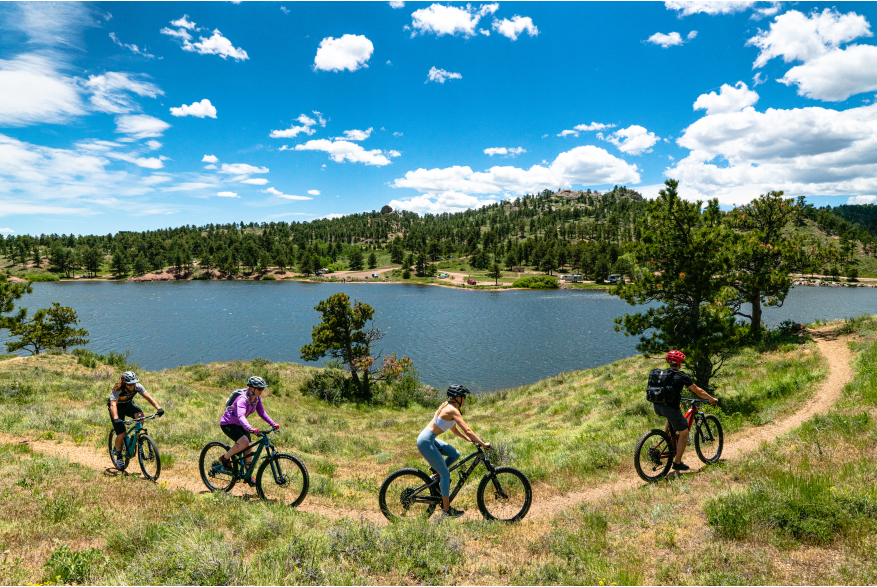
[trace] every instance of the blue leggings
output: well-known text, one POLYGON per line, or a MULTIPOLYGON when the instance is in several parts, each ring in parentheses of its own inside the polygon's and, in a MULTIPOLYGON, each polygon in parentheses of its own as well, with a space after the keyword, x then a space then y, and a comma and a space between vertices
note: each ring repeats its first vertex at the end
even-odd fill
POLYGON ((450 473, 448 469, 459 457, 460 453, 453 447, 449 444, 437 438, 435 433, 427 427, 420 434, 417 439, 417 447, 419 451, 429 464, 440 475, 440 488, 442 497, 449 497, 450 489, 450 473))

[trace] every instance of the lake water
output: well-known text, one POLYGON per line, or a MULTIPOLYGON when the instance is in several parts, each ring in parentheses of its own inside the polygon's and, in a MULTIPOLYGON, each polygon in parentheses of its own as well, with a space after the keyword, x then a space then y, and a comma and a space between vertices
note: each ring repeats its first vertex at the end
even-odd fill
MULTIPOLYGON (((310 340, 310 334, 319 317, 313 306, 339 290, 375 308, 374 324, 387 333, 376 350, 410 356, 425 382, 442 389, 450 383, 464 383, 484 392, 529 383, 566 371, 594 367, 635 354, 636 340, 613 331, 613 319, 635 309, 605 292, 569 290, 547 291, 478 291, 400 284, 316 284, 296 282, 230 282, 196 281, 168 283, 118 283, 95 281, 33 284, 34 292, 21 300, 23 306, 33 309, 49 307, 53 301, 74 308, 90 335, 89 349, 100 353, 130 349, 133 359, 146 369, 157 370, 196 363, 257 358, 301 362, 299 349, 310 340)), ((783 308, 765 309, 764 320, 769 325, 787 319, 804 322, 877 312, 877 288, 796 287, 791 291, 783 308)))

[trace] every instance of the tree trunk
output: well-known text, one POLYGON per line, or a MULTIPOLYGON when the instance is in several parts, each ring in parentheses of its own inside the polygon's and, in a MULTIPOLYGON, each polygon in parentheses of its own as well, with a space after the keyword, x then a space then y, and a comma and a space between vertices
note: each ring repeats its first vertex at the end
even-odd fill
POLYGON ((762 322, 762 318, 761 295, 760 290, 755 290, 750 298, 751 310, 751 321, 750 334, 755 340, 760 339, 762 332, 761 326, 762 322))

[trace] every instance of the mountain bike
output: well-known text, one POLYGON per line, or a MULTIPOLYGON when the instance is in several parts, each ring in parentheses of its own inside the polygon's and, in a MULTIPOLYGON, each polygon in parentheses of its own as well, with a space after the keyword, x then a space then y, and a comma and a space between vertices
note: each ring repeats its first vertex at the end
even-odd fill
POLYGON ((238 481, 249 483, 264 448, 266 453, 255 477, 255 486, 259 496, 262 500, 287 504, 291 507, 297 507, 305 498, 309 487, 309 476, 305 465, 296 457, 287 453, 279 453, 269 437, 275 429, 257 433, 261 440, 249 445, 249 449, 256 449, 249 457, 245 457, 246 448, 230 458, 230 469, 222 464, 219 457, 225 454, 230 448, 228 444, 218 441, 208 443, 201 452, 199 463, 201 478, 207 488, 211 491, 230 492, 238 481), (245 458, 252 458, 251 463, 247 465, 245 458))
MULTIPOLYGON (((667 423, 666 431, 654 429, 643 435, 636 446, 634 460, 636 471, 645 482, 656 482, 665 476, 671 468, 676 452, 677 434, 667 423)), ((699 408, 699 404, 708 403, 705 399, 683 399, 680 401, 692 404, 684 416, 687 421, 689 430, 695 424, 694 443, 698 457, 705 463, 709 464, 719 460, 723 446, 723 433, 721 425, 717 417, 711 414, 704 414, 699 408)))
MULTIPOLYGON (((450 471, 460 470, 459 480, 449 496, 452 502, 477 466, 483 463, 487 470, 478 487, 476 495, 478 508, 485 519, 512 522, 522 520, 530 508, 532 500, 532 490, 528 478, 519 470, 509 466, 494 467, 483 449, 479 445, 474 453, 450 467, 450 471), (464 471, 463 466, 471 461, 471 465, 464 471)), ((391 521, 420 516, 429 517, 442 502, 438 477, 431 477, 420 469, 408 468, 395 471, 386 478, 379 490, 379 504, 381 513, 391 521)))
MULTIPOLYGON (((157 413, 153 415, 123 422, 126 427, 133 425, 133 427, 127 429, 124 436, 123 447, 121 452, 126 468, 136 453, 139 462, 140 468, 145 478, 152 481, 157 481, 161 472, 161 462, 159 452, 155 442, 148 434, 148 430, 142 425, 144 421, 158 417, 157 413)), ((115 460, 114 455, 116 435, 115 429, 111 429, 108 438, 108 450, 111 462, 115 468, 115 460)))

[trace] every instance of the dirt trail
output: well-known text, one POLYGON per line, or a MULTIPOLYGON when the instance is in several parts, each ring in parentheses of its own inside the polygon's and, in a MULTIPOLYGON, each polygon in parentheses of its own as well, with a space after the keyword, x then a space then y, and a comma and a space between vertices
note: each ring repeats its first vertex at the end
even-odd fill
MULTIPOLYGON (((725 439, 723 459, 732 459, 757 449, 761 444, 795 428, 818 413, 828 410, 839 397, 843 387, 852 379, 851 356, 846 341, 831 335, 829 327, 821 330, 809 331, 814 338, 821 353, 828 359, 830 368, 829 374, 816 393, 794 414, 783 420, 745 431, 725 439)), ((526 519, 530 520, 549 517, 558 512, 584 502, 593 502, 616 493, 643 485, 630 464, 630 469, 621 479, 582 491, 542 498, 535 491, 534 502, 526 519)), ((54 456, 100 471, 108 478, 124 474, 109 466, 109 457, 105 450, 96 450, 89 445, 77 446, 70 442, 59 442, 51 440, 32 440, 19 436, 0 434, 0 442, 26 444, 36 452, 54 456)), ((366 510, 356 510, 325 503, 319 498, 308 496, 298 510, 321 515, 335 520, 343 518, 365 519, 383 525, 386 521, 377 508, 366 510)), ((171 489, 180 489, 206 494, 206 489, 201 481, 196 462, 177 462, 172 469, 162 471, 160 484, 171 489)), ((239 483, 232 493, 246 499, 255 498, 255 490, 239 483)), ((684 461, 696 471, 700 462, 693 450, 686 450, 684 461)), ((463 519, 479 519, 481 514, 474 508, 466 513, 463 519)), ((135 461, 128 467, 131 474, 140 472, 135 461)))
MULTIPOLYGON (((839 397, 843 387, 852 379, 851 354, 846 341, 829 333, 833 326, 819 330, 809 330, 822 354, 828 359, 830 369, 828 377, 820 386, 816 394, 811 398, 795 413, 786 419, 739 433, 725 439, 722 460, 732 459, 757 449, 762 443, 771 441, 780 435, 794 429, 817 414, 828 410, 839 397)), ((616 493, 643 485, 643 481, 635 473, 632 466, 628 474, 614 482, 605 484, 583 491, 541 499, 536 495, 528 517, 545 517, 584 502, 593 502, 616 493)), ((692 472, 697 472, 702 464, 691 447, 684 453, 683 461, 690 466, 692 472)))

